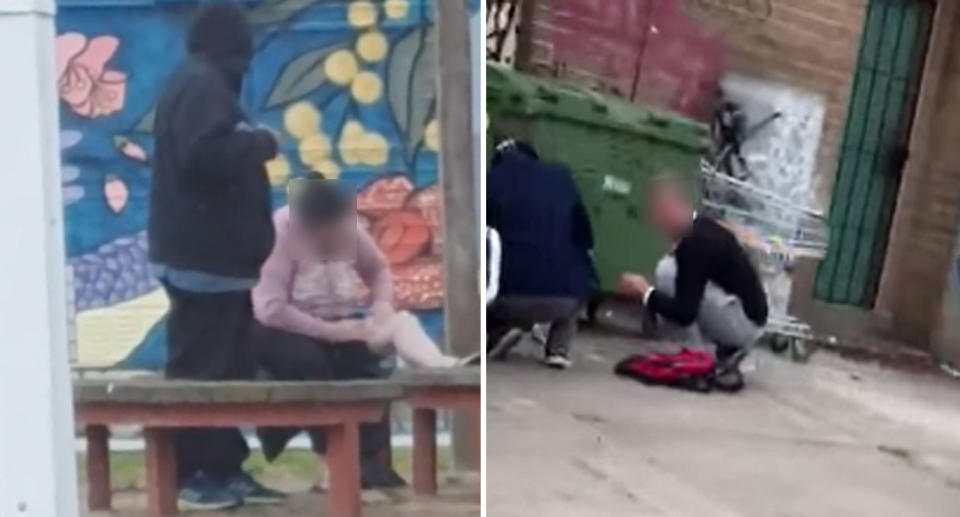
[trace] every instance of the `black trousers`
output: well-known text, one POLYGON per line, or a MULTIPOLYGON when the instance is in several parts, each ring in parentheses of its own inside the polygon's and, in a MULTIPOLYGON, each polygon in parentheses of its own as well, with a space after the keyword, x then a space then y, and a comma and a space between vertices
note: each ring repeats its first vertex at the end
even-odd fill
MULTIPOLYGON (((254 323, 253 335, 259 355, 260 366, 275 380, 344 380, 384 378, 391 373, 381 367, 382 357, 372 353, 364 342, 329 343, 306 336, 288 332, 254 323)), ((385 411, 384 416, 379 422, 360 425, 360 452, 364 472, 381 467, 390 467, 390 430, 389 411, 385 411)), ((257 431, 261 442, 277 449, 282 449, 286 443, 302 430, 297 428, 266 428, 257 431)), ((322 429, 309 429, 309 433, 315 453, 324 454, 326 449, 326 437, 322 429)))
POLYGON ((488 349, 496 343, 513 328, 527 330, 537 323, 551 323, 546 348, 548 354, 568 355, 577 329, 577 313, 583 301, 572 297, 527 296, 507 295, 498 298, 487 310, 487 323, 488 349))
MULTIPOLYGON (((250 340, 253 321, 250 291, 219 293, 200 293, 185 291, 165 284, 170 303, 167 326, 168 358, 165 375, 171 379, 214 380, 234 380, 253 379, 256 372, 256 356, 250 340)), ((245 440, 238 429, 186 429, 178 432, 173 440, 180 480, 200 470, 212 478, 224 479, 238 472, 250 451, 245 440)))

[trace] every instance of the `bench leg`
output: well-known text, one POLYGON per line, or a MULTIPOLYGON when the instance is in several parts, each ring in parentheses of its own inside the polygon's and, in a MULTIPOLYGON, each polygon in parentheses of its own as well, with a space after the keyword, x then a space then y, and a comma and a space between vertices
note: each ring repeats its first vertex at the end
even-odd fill
POLYGON ((327 460, 329 472, 328 515, 332 517, 359 517, 361 513, 359 437, 358 425, 355 421, 326 427, 327 441, 327 460))
POLYGON ((413 485, 414 493, 418 495, 433 495, 437 493, 436 450, 436 427, 437 417, 435 409, 423 408, 413 409, 413 485))
POLYGON ((173 435, 171 430, 154 428, 149 428, 144 431, 146 446, 146 482, 148 513, 151 517, 163 517, 172 516, 178 514, 177 500, 176 462, 173 449, 173 435))
POLYGON ((87 457, 86 469, 88 488, 88 509, 92 511, 109 511, 111 507, 111 488, 110 469, 109 432, 106 426, 98 425, 91 425, 86 427, 87 457))

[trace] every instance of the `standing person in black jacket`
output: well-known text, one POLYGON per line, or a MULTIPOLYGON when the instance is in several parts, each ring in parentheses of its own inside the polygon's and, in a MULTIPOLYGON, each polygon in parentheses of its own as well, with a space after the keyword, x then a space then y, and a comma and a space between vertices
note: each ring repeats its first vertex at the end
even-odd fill
POLYGON ((647 193, 652 221, 673 244, 673 248, 658 264, 653 285, 641 274, 626 273, 621 276, 620 288, 623 293, 642 299, 648 311, 667 323, 683 329, 688 340, 705 341, 715 345, 717 359, 721 369, 736 370, 736 364, 745 352, 745 348, 759 338, 768 316, 768 306, 765 292, 756 269, 732 232, 712 219, 697 215, 687 194, 679 184, 667 178, 654 183, 647 193))
POLYGON ((576 330, 577 313, 594 286, 595 280, 590 253, 594 245, 591 226, 570 171, 565 167, 541 162, 533 147, 523 142, 508 140, 498 145, 487 179, 487 223, 500 235, 502 251, 498 297, 487 309, 488 353, 493 358, 502 358, 523 334, 517 329, 528 329, 537 323, 549 322, 551 326, 546 345, 544 363, 550 367, 562 370, 570 366, 569 347, 576 330))
MULTIPOLYGON (((239 100, 243 79, 253 54, 252 32, 242 10, 229 2, 204 3, 192 22, 187 35, 187 55, 173 73, 159 98, 155 121, 155 155, 148 230, 151 265, 171 300, 167 324, 169 358, 165 369, 168 378, 215 380, 254 378, 257 360, 248 339, 253 321, 250 291, 258 281, 260 268, 272 250, 274 233, 271 216, 270 188, 264 162, 277 154, 277 143, 271 131, 253 128, 240 107, 239 100)), ((262 486, 240 469, 249 451, 239 430, 194 429, 181 432, 174 439, 180 487, 179 502, 181 509, 224 509, 246 503, 281 502, 284 496, 262 486)))

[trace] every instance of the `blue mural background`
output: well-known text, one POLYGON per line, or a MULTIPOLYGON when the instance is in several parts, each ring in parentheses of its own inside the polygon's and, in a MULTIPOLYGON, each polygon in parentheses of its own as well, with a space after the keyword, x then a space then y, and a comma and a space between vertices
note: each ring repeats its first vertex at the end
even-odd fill
MULTIPOLYGON (((137 342, 95 354, 84 354, 84 347, 98 347, 87 337, 98 333, 80 329, 77 337, 80 359, 95 363, 126 354, 120 365, 133 368, 159 368, 166 352, 162 310, 125 307, 159 289, 147 268, 145 232, 152 151, 151 119, 154 102, 168 75, 183 56, 183 38, 197 0, 60 0, 57 20, 58 52, 63 52, 60 78, 66 241, 78 327, 100 326, 99 334, 109 336, 114 320, 152 318, 149 328, 137 342), (77 103, 78 88, 86 80, 96 83, 90 97, 94 108, 77 103), (84 314, 97 312, 96 322, 85 323, 84 314), (101 51, 111 41, 115 42, 115 52, 101 51)), ((322 117, 317 138, 328 145, 307 151, 307 155, 325 154, 322 167, 362 193, 376 193, 378 180, 387 191, 408 188, 410 200, 436 184, 438 143, 434 118, 433 9, 429 0, 262 0, 244 2, 256 31, 256 54, 241 98, 252 119, 282 131, 293 106, 314 108, 322 117), (371 31, 382 35, 388 45, 359 47, 358 39, 371 31), (348 123, 360 123, 364 135, 346 135, 348 123), (351 54, 356 70, 341 64, 351 54), (364 75, 365 85, 357 85, 359 75, 364 75)), ((283 162, 270 170, 275 208, 285 204, 285 182, 319 166, 319 162, 304 163, 304 141, 286 131, 281 141, 283 162)), ((439 267, 438 247, 426 245, 413 258, 399 257, 393 267, 402 282, 417 283, 439 267)), ((432 290, 409 303, 434 337, 442 336, 442 313, 435 294, 437 278, 430 278, 432 290)), ((420 196, 420 204, 387 208, 416 213, 432 197, 420 196)), ((479 10, 479 0, 469 0, 471 12, 479 10)), ((431 240, 440 240, 434 220, 431 240)), ((374 211, 372 218, 385 218, 384 211, 374 211)), ((419 213, 427 223, 429 214, 419 213)))

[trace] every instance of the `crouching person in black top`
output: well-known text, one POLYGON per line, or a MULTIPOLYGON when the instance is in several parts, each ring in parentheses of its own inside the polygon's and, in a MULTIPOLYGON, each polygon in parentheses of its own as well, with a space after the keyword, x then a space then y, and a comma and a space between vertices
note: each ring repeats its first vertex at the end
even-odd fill
POLYGON ((642 274, 626 273, 620 277, 620 290, 624 293, 642 299, 647 310, 661 323, 658 334, 667 335, 670 327, 679 331, 683 339, 694 342, 708 342, 715 345, 719 372, 734 372, 736 378, 734 384, 741 385, 737 365, 745 354, 745 349, 760 337, 768 315, 766 295, 756 269, 732 232, 714 220, 697 215, 686 191, 675 181, 664 179, 654 183, 648 193, 648 207, 655 226, 673 242, 673 248, 657 265, 652 285, 642 274))

